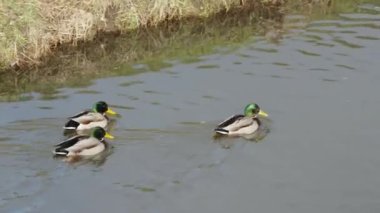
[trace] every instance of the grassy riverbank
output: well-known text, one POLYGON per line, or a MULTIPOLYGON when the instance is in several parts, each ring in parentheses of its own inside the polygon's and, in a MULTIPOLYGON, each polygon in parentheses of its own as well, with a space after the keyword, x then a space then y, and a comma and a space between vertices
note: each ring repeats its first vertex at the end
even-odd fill
POLYGON ((117 33, 130 31, 140 27, 154 26, 164 21, 177 20, 190 17, 208 17, 220 11, 227 11, 232 8, 240 7, 241 9, 253 7, 270 7, 281 4, 282 0, 157 0, 153 1, 147 0, 112 0, 108 1, 94 0, 85 1, 37 0, 3 0, 0 4, 0 70, 6 69, 10 65, 22 67, 38 64, 40 63, 40 57, 49 54, 57 46, 63 44, 71 44, 75 45, 79 42, 92 40, 98 32, 110 32, 117 33))
MULTIPOLYGON (((234 8, 247 9, 255 8, 257 12, 284 5, 285 0, 154 0, 112 0, 108 1, 92 0, 87 1, 35 0, 3 0, 0 4, 0 71, 5 70, 12 66, 24 69, 41 63, 41 57, 49 54, 59 45, 75 45, 79 42, 92 40, 100 32, 124 33, 141 27, 154 26, 164 21, 179 20, 190 17, 205 18, 222 11, 227 11, 234 8)), ((352 1, 334 0, 293 0, 287 2, 296 8, 304 10, 306 4, 312 9, 315 4, 328 6, 332 4, 341 5, 348 5, 352 1)), ((318 7, 319 10, 324 7, 318 7)))
MULTIPOLYGON (((111 16, 108 11, 106 17, 114 17, 105 19, 99 12, 98 22, 88 22, 94 24, 92 28, 85 30, 80 27, 88 26, 77 23, 69 34, 67 28, 53 29, 51 25, 40 25, 41 15, 33 4, 39 1, 32 1, 29 5, 25 3, 19 5, 3 0, 16 10, 28 10, 17 21, 8 26, 4 23, 6 18, 9 23, 13 16, 1 17, 0 51, 3 67, 9 67, 10 62, 19 61, 23 62, 19 66, 35 67, 32 72, 26 69, 9 69, 5 72, 0 70, 0 100, 23 100, 18 95, 24 92, 31 91, 41 92, 49 97, 54 93, 54 88, 61 86, 72 86, 90 83, 92 79, 103 76, 122 75, 127 75, 149 70, 157 70, 164 66, 171 66, 163 61, 175 57, 184 61, 190 61, 198 60, 197 56, 209 53, 217 46, 237 46, 242 45, 254 35, 267 35, 268 39, 273 40, 280 39, 285 27, 283 18, 286 13, 298 14, 302 13, 308 17, 318 16, 318 18, 332 16, 342 11, 347 12, 353 11, 356 7, 356 3, 339 0, 331 1, 321 0, 316 3, 309 3, 305 0, 288 1, 286 7, 263 3, 268 1, 251 1, 251 4, 246 3, 231 7, 221 4, 217 7, 208 6, 202 13, 178 12, 176 16, 164 17, 162 11, 161 16, 151 14, 150 22, 145 19, 120 19, 121 15, 114 8, 111 16), (144 64, 148 67, 139 70, 127 64, 136 62, 144 64), (83 34, 76 34, 76 29, 83 29, 83 34), (22 35, 35 35, 29 38, 22 35), (147 27, 140 28, 140 23, 147 27), (210 15, 213 7, 215 12, 210 15), (162 17, 161 21, 156 17, 162 17), (23 31, 23 27, 29 30, 23 31)), ((56 6, 56 13, 60 7, 62 17, 68 17, 65 11, 69 9, 56 6)), ((44 23, 50 23, 54 18, 44 20, 44 23)), ((62 21, 56 21, 54 26, 58 27, 62 21)), ((3 4, 1 12, 0 16, 4 16, 3 4)), ((142 13, 134 18, 142 17, 143 13, 139 10, 142 13)))
POLYGON ((92 79, 104 76, 123 75, 130 75, 147 71, 155 71, 166 66, 171 66, 165 60, 175 57, 185 63, 189 63, 199 60, 198 56, 210 53, 218 46, 223 46, 232 48, 241 46, 255 34, 263 34, 272 27, 276 28, 281 27, 282 15, 273 13, 272 19, 258 19, 254 18, 252 11, 241 12, 240 10, 231 10, 227 13, 221 13, 206 19, 194 18, 160 24, 154 27, 133 30, 120 36, 108 35, 96 36, 95 40, 84 42, 78 42, 77 47, 73 48, 67 45, 58 46, 51 56, 42 58, 45 65, 32 70, 12 70, 0 75, 0 101, 15 100, 23 100, 18 97, 21 92, 34 91, 50 96, 54 92, 54 88, 62 86, 83 86, 90 83, 92 79), (147 66, 142 68, 135 68, 131 65, 136 62, 147 66))

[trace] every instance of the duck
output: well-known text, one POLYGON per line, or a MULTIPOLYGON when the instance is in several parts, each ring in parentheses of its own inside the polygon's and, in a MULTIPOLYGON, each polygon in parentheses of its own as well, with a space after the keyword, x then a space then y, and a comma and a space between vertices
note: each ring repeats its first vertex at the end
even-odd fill
POLYGON ((106 113, 112 115, 116 115, 117 113, 109 108, 107 103, 103 101, 97 101, 93 106, 91 110, 86 110, 68 118, 69 120, 65 125, 63 128, 66 130, 76 130, 80 131, 89 130, 93 128, 98 126, 104 128, 106 128, 109 122, 109 120, 107 116, 106 117, 106 113))
POLYGON ((217 126, 214 130, 217 134, 232 136, 240 136, 249 135, 255 133, 259 128, 261 124, 259 117, 259 115, 265 117, 270 116, 265 112, 255 103, 249 103, 244 110, 244 115, 240 114, 234 115, 228 118, 219 124, 217 126))
POLYGON ((91 130, 91 135, 77 135, 66 140, 54 146, 57 147, 53 150, 53 154, 57 156, 63 156, 67 157, 80 156, 80 157, 97 155, 105 150, 106 146, 104 138, 114 139, 114 137, 108 133, 101 127, 96 127, 91 130))

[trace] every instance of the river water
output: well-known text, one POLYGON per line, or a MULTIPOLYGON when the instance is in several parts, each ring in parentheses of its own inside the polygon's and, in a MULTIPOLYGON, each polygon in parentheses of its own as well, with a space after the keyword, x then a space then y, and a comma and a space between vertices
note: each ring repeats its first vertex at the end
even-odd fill
MULTIPOLYGON (((341 13, 338 17, 309 22, 302 15, 290 15, 285 18, 288 25, 279 36, 277 31, 269 32, 264 36, 254 36, 240 48, 217 47, 213 54, 201 55, 192 63, 183 63, 174 58, 164 61, 172 65, 153 72, 146 72, 132 76, 120 76, 97 79, 90 86, 78 88, 60 88, 53 98, 43 98, 39 93, 32 93, 33 99, 21 102, 0 102, 0 183, 0 212, 145 212, 150 213, 215 212, 287 212, 291 213, 350 212, 380 212, 380 142, 378 138, 380 99, 380 5, 362 4, 352 13, 341 13), (106 100, 118 114, 110 132, 117 138, 109 142, 112 146, 104 157, 88 161, 81 161, 70 164, 51 156, 53 145, 64 139, 61 128, 68 116, 89 107, 98 100, 106 100), (260 141, 252 141, 241 138, 214 140, 212 130, 220 121, 234 113, 240 113, 248 102, 256 102, 271 116, 264 122, 269 131, 260 141)), ((136 64, 137 69, 145 64, 136 64)))

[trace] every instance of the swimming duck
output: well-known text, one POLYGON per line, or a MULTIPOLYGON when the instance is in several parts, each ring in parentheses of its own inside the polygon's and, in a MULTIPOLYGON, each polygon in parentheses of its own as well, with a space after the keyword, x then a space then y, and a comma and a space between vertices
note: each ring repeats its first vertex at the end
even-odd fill
POLYGON ((102 127, 96 127, 91 130, 91 135, 78 135, 70 138, 56 145, 57 148, 53 151, 54 154, 60 156, 65 156, 69 157, 74 156, 90 156, 98 154, 102 152, 106 147, 105 143, 104 138, 108 138, 112 139, 114 137, 106 132, 102 127))
POLYGON ((105 113, 107 113, 111 115, 115 115, 116 113, 108 107, 107 103, 103 101, 99 101, 94 104, 92 110, 87 110, 79 113, 71 117, 68 118, 71 119, 67 122, 63 128, 69 130, 88 130, 93 128, 97 126, 104 128, 106 128, 107 124, 108 124, 109 120, 105 113))
POLYGON ((224 121, 219 124, 218 125, 214 130, 217 133, 225 135, 234 136, 239 136, 252 134, 256 132, 261 124, 261 121, 259 120, 258 115, 260 115, 266 117, 268 116, 268 114, 262 110, 260 108, 256 103, 250 103, 245 107, 244 111, 244 115, 238 114, 239 115, 234 115, 228 118, 224 121))

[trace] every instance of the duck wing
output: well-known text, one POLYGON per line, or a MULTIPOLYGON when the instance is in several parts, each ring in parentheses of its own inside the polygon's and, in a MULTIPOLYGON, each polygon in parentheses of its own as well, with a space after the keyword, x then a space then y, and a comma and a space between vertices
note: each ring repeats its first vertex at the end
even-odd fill
POLYGON ((231 116, 222 122, 218 124, 217 128, 224 128, 229 126, 236 122, 238 122, 242 117, 243 119, 244 115, 235 115, 231 116))
POLYGON ((101 121, 105 119, 106 119, 102 114, 95 112, 88 112, 78 117, 71 119, 72 120, 77 122, 81 124, 87 124, 92 122, 101 121))
POLYGON ((78 136, 74 136, 56 145, 55 146, 55 147, 62 148, 64 149, 72 146, 79 142, 81 140, 89 138, 89 136, 83 135, 76 135, 78 136))
POLYGON ((251 125, 253 121, 253 119, 249 117, 247 117, 243 115, 235 115, 228 118, 224 121, 219 124, 219 125, 213 130, 222 134, 227 134, 231 131, 235 131, 247 126, 251 125))
POLYGON ((91 137, 88 138, 83 140, 81 140, 68 148, 66 149, 69 151, 77 153, 87 149, 90 149, 100 144, 101 142, 95 138, 91 137))
POLYGON ((54 154, 59 155, 64 155, 64 156, 68 154, 69 152, 67 149, 73 146, 81 141, 89 138, 89 136, 82 135, 79 135, 72 137, 54 146, 57 148, 53 151, 54 154))
POLYGON ((95 112, 83 112, 79 114, 74 118, 73 118, 68 121, 67 122, 63 128, 66 129, 72 130, 76 129, 81 125, 87 125, 93 123, 94 123, 95 126, 99 126, 103 125, 96 122, 101 122, 105 123, 106 126, 108 118, 99 113, 95 112))
POLYGON ((73 116, 69 117, 69 119, 71 119, 78 118, 87 114, 91 112, 91 110, 87 110, 83 111, 73 116))
POLYGON ((71 117, 69 117, 69 121, 67 121, 63 128, 66 129, 75 129, 82 123, 88 123, 92 121, 88 119, 86 121, 86 119, 89 114, 91 114, 91 111, 89 110, 85 110, 71 117))

